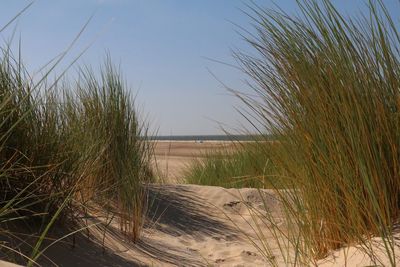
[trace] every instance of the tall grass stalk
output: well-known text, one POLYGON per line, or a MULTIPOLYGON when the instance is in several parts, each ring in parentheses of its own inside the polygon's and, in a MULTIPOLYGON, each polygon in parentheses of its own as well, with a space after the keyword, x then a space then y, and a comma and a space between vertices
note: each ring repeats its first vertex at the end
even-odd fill
POLYGON ((258 94, 257 99, 241 96, 272 134, 279 136, 281 147, 278 153, 272 153, 273 160, 280 168, 285 176, 279 179, 279 187, 294 189, 288 194, 279 194, 295 226, 292 239, 298 253, 296 262, 300 256, 307 260, 325 257, 329 251, 354 243, 362 244, 368 252, 370 236, 380 236, 390 264, 395 265, 393 229, 399 218, 400 176, 400 121, 399 117, 400 103, 400 37, 396 23, 382 1, 368 1, 369 14, 360 18, 349 18, 341 14, 330 1, 303 0, 297 1, 300 13, 297 17, 290 16, 282 11, 268 10, 255 6, 250 7, 256 34, 248 35, 247 40, 258 54, 254 56, 241 53, 236 54, 244 70, 251 78, 254 91, 258 94))
POLYGON ((93 159, 94 165, 85 186, 90 192, 83 195, 101 192, 100 197, 106 201, 110 199, 114 201, 121 213, 121 228, 130 234, 133 241, 138 238, 142 223, 141 218, 144 206, 144 184, 153 180, 153 175, 150 165, 153 153, 153 143, 147 140, 148 128, 139 121, 132 98, 126 90, 126 86, 119 70, 112 65, 108 59, 100 73, 100 78, 96 77, 95 73, 88 68, 83 69, 76 85, 76 96, 66 95, 67 101, 73 101, 68 106, 66 113, 71 114, 75 141, 82 149, 86 148, 87 157, 93 159))
POLYGON ((120 221, 121 230, 134 242, 139 238, 146 202, 144 187, 153 177, 150 167, 152 148, 151 142, 147 142, 147 126, 140 122, 134 106, 134 102, 118 69, 113 66, 108 57, 99 75, 87 68, 82 69, 76 82, 58 79, 56 83, 49 82, 47 78, 40 79, 40 84, 34 84, 21 62, 13 57, 9 49, 4 49, 0 64, 0 189, 1 196, 0 217, 0 234, 5 243, 0 243, 0 251, 6 255, 11 251, 18 251, 19 247, 12 247, 12 240, 19 235, 12 232, 19 220, 25 222, 29 221, 38 234, 37 243, 33 246, 29 264, 33 264, 41 254, 41 246, 54 225, 61 224, 68 228, 76 227, 81 221, 80 217, 88 215, 87 210, 88 206, 98 206, 105 208, 104 212, 113 212, 120 221))
POLYGON ((236 143, 234 148, 208 152, 188 165, 183 175, 187 183, 196 184, 237 188, 249 187, 256 188, 266 188, 270 187, 269 181, 265 177, 265 175, 270 175, 277 172, 274 169, 275 167, 272 162, 269 154, 274 145, 272 142, 257 142, 253 143, 250 142, 246 143, 236 143))

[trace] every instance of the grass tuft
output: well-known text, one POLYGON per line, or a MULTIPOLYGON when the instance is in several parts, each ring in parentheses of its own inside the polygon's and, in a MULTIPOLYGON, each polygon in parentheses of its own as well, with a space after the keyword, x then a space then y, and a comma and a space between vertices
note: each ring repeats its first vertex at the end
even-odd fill
POLYGON ((271 186, 266 176, 275 173, 273 164, 270 158, 270 150, 273 149, 274 144, 266 142, 253 143, 249 142, 240 144, 236 143, 234 148, 210 152, 197 159, 186 168, 183 175, 187 183, 214 186, 220 186, 228 188, 242 188, 246 187, 259 188, 267 188, 271 186))
POLYGON ((304 258, 313 259, 324 257, 330 251, 352 243, 367 244, 370 236, 380 236, 385 246, 385 251, 391 264, 395 265, 394 244, 392 231, 399 218, 400 176, 399 168, 400 140, 399 120, 400 100, 400 67, 399 60, 400 37, 394 21, 382 1, 368 1, 369 15, 356 19, 343 16, 330 1, 298 0, 300 12, 299 17, 291 17, 281 11, 266 10, 258 7, 252 7, 256 35, 246 39, 259 54, 255 57, 240 53, 236 55, 245 71, 253 81, 255 91, 262 100, 243 97, 244 101, 258 114, 259 118, 271 133, 279 137, 281 150, 274 154, 273 160, 289 178, 280 181, 285 188, 296 188, 291 194, 281 194, 283 202, 287 207, 298 232, 298 240, 292 240, 297 250, 304 258))
POLYGON ((0 220, 1 252, 11 261, 20 247, 13 247, 16 242, 12 242, 19 234, 14 232, 16 223, 29 223, 34 231, 33 236, 37 236, 30 255, 21 256, 28 259, 31 266, 42 253, 41 248, 46 236, 55 224, 73 228, 83 222, 81 218, 96 215, 90 213, 90 207, 101 207, 104 212, 112 212, 119 220, 121 229, 133 242, 139 238, 146 206, 145 184, 154 180, 150 165, 152 158, 152 143, 147 141, 147 125, 139 121, 134 105, 134 100, 130 95, 119 69, 115 68, 108 57, 99 75, 87 67, 80 70, 76 83, 65 79, 54 84, 49 82, 47 76, 40 80, 40 84, 34 84, 20 61, 14 59, 8 48, 0 58, 0 193, 1 197, 0 220))
POLYGON ((286 248, 295 250, 293 254, 283 250, 286 264, 298 264, 309 265, 326 256, 331 251, 348 245, 359 244, 376 264, 381 264, 374 254, 371 237, 379 237, 390 265, 396 265, 394 230, 399 220, 400 210, 400 37, 396 23, 381 0, 368 2, 368 14, 354 18, 342 15, 330 1, 303 0, 297 1, 300 12, 298 16, 291 16, 280 9, 267 10, 253 4, 249 7, 255 34, 247 32, 244 37, 255 51, 251 55, 239 52, 235 54, 243 70, 252 79, 249 83, 257 96, 236 93, 256 115, 257 123, 261 123, 268 133, 276 137, 278 145, 273 148, 250 156, 252 149, 248 148, 227 156, 213 155, 194 165, 188 175, 189 181, 204 184, 224 185, 232 181, 232 177, 251 174, 267 174, 263 168, 266 162, 274 162, 273 175, 263 175, 261 182, 251 184, 255 186, 265 185, 264 179, 275 188, 286 214, 287 230, 280 229, 270 216, 265 218, 274 228, 274 232, 285 237, 286 248), (256 170, 249 170, 254 160, 256 170))

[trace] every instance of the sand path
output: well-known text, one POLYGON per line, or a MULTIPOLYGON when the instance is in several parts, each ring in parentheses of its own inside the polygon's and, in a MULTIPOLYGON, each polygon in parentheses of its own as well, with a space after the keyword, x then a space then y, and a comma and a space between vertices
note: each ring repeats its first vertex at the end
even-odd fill
MULTIPOLYGON (((99 267, 112 266, 236 266, 268 266, 259 251, 247 240, 247 236, 251 236, 253 240, 257 239, 251 226, 245 221, 251 221, 247 205, 257 208, 262 207, 262 201, 256 189, 226 189, 219 187, 170 184, 172 185, 149 185, 149 197, 150 207, 147 213, 147 222, 141 238, 137 243, 128 242, 119 229, 111 224, 107 227, 107 235, 103 236, 103 232, 96 232, 93 228, 90 234, 91 238, 81 234, 76 236, 72 246, 72 238, 68 238, 48 249, 45 254, 59 266, 95 266, 99 267)), ((265 197, 271 210, 277 210, 278 206, 272 193, 266 191, 265 197)), ((39 263, 43 266, 56 266, 44 258, 39 263)))
MULTIPOLYGON (((137 265, 156 266, 266 266, 266 262, 256 248, 247 240, 247 236, 256 237, 246 221, 250 219, 248 208, 249 202, 254 207, 263 205, 256 189, 249 189, 225 189, 218 187, 187 185, 151 185, 149 192, 149 198, 151 205, 148 215, 152 222, 146 228, 141 239, 137 244, 125 243, 121 236, 109 236, 106 241, 109 251, 137 265)), ((272 194, 268 196, 272 209, 277 207, 272 194)))

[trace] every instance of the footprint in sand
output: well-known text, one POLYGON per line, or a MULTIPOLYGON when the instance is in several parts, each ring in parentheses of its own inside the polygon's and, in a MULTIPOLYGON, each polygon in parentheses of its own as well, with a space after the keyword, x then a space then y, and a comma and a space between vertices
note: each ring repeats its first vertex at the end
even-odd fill
POLYGON ((253 257, 258 256, 255 252, 247 251, 243 250, 245 251, 242 251, 241 255, 244 256, 252 256, 253 257))
POLYGON ((222 238, 217 236, 214 236, 211 238, 217 241, 221 241, 222 238))
POLYGON ((243 207, 247 207, 252 205, 251 202, 245 201, 246 202, 238 201, 230 201, 232 202, 225 203, 223 206, 224 209, 230 211, 236 212, 240 212, 243 207))
POLYGON ((243 250, 241 253, 241 257, 247 262, 256 260, 260 257, 254 252, 243 250))
POLYGON ((182 240, 183 239, 179 240, 180 243, 186 246, 188 246, 192 243, 188 242, 190 241, 182 240))
POLYGON ((230 207, 228 208, 232 208, 236 206, 242 202, 239 201, 230 201, 232 202, 225 203, 223 206, 227 208, 230 207))
POLYGON ((216 258, 215 263, 219 264, 225 262, 225 259, 223 259, 219 258, 221 259, 217 259, 216 258))
POLYGON ((198 252, 198 249, 189 248, 189 247, 186 249, 192 252, 198 252))
POLYGON ((236 236, 231 234, 232 235, 226 235, 225 238, 226 241, 234 241, 236 238, 236 236))
POLYGON ((220 236, 216 236, 210 237, 213 239, 217 241, 233 241, 237 238, 236 237, 235 235, 226 235, 222 237, 220 236))

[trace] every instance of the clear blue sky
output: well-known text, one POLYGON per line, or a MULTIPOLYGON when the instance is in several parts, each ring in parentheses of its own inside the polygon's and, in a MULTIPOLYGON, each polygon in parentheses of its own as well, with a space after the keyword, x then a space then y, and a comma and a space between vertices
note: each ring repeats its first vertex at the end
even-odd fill
MULTIPOLYGON (((250 19, 241 11, 249 1, 241 0, 37 0, 29 10, 15 23, 17 40, 21 35, 23 58, 30 71, 34 71, 65 49, 73 39, 90 16, 94 14, 92 21, 77 45, 70 52, 61 68, 74 58, 86 45, 95 39, 94 43, 78 62, 84 64, 99 65, 104 58, 105 52, 109 51, 114 61, 121 66, 128 84, 134 93, 138 92, 137 103, 144 114, 149 116, 154 128, 159 128, 159 135, 221 134, 217 121, 235 129, 244 121, 233 107, 240 107, 240 102, 230 95, 208 71, 209 68, 218 78, 231 87, 245 91, 244 76, 233 68, 207 60, 209 58, 233 64, 231 48, 248 51, 248 47, 235 31, 237 28, 232 22, 248 28, 250 19)), ((0 27, 31 1, 21 0, 3 0, 0 4, 0 27)), ((365 0, 334 0, 340 10, 352 15, 365 8, 365 0)), ((296 11, 295 0, 275 0, 287 12, 292 13, 296 11)), ((400 10, 396 0, 387 0, 386 3, 391 10, 400 10)), ((14 26, 0 35, 5 41, 11 36, 14 26)), ((255 1, 263 6, 272 7, 272 1, 255 1)))

